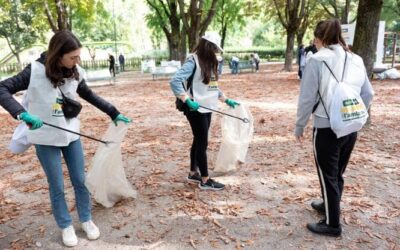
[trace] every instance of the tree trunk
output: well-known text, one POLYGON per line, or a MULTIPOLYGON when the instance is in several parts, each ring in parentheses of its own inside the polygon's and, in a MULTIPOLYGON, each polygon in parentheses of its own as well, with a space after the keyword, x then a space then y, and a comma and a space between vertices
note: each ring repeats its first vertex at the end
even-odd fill
POLYGON ((190 0, 190 5, 189 3, 188 11, 185 11, 185 7, 186 5, 184 0, 178 0, 180 11, 182 23, 185 28, 187 35, 189 46, 189 50, 193 50, 197 44, 199 37, 203 35, 207 29, 213 18, 215 16, 217 0, 212 0, 211 6, 207 11, 205 8, 205 4, 204 0, 190 0))
POLYGON ((287 44, 285 56, 285 61, 284 70, 289 72, 292 71, 293 52, 295 36, 296 32, 287 30, 287 40, 286 44, 287 44))
MULTIPOLYGON (((185 27, 182 27, 182 29, 180 37, 181 37, 180 44, 180 56, 179 60, 181 61, 182 65, 186 59, 187 47, 187 39, 185 27)), ((189 53, 191 52, 190 50, 189 53)))
POLYGON ((226 40, 227 28, 227 24, 224 24, 222 29, 221 42, 221 48, 224 48, 225 38, 226 40))
POLYGON ((191 52, 194 49, 197 44, 199 38, 198 29, 190 29, 188 32, 189 49, 191 52))
MULTIPOLYGON (((181 42, 182 38, 181 35, 180 24, 179 20, 174 20, 170 22, 171 24, 171 31, 170 35, 171 39, 170 48, 170 60, 181 60, 182 56, 182 51, 181 42)), ((186 53, 186 51, 183 52, 186 53)))
POLYGON ((48 22, 51 28, 54 33, 58 31, 57 25, 56 25, 54 20, 51 14, 51 11, 48 5, 48 4, 47 0, 45 0, 44 3, 45 9, 45 13, 48 20, 48 22))
POLYGON ((348 20, 350 8, 350 0, 346 0, 345 3, 345 5, 343 9, 341 20, 341 24, 348 24, 348 20))
POLYGON ((307 21, 306 10, 306 0, 287 1, 283 12, 277 0, 273 0, 277 11, 277 14, 281 23, 285 27, 287 34, 287 40, 286 47, 285 60, 284 71, 292 71, 293 50, 294 46, 294 42, 296 34, 302 24, 302 22, 307 21))
POLYGON ((57 18, 58 30, 69 30, 70 28, 68 22, 68 15, 65 4, 64 4, 62 0, 55 0, 56 6, 57 18))
POLYGON ((303 44, 303 40, 305 33, 301 32, 298 32, 296 37, 297 43, 297 47, 298 47, 303 44))
POLYGON ((14 54, 17 60, 18 68, 19 66, 20 70, 23 70, 22 64, 20 58, 20 54, 21 53, 17 52, 14 54))
POLYGON ((170 42, 169 40, 169 60, 178 60, 182 59, 180 57, 180 40, 179 42, 180 37, 176 35, 172 35, 172 38, 170 42))
POLYGON ((355 32, 353 47, 354 52, 362 57, 367 71, 368 76, 371 77, 372 75, 373 66, 376 54, 377 38, 379 27, 379 22, 381 11, 383 4, 383 0, 360 0, 357 15, 357 22, 355 32))

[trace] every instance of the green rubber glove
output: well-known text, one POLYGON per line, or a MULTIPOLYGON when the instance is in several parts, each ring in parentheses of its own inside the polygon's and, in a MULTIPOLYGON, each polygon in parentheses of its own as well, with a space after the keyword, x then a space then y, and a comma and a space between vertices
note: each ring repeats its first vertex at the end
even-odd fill
POLYGON ((39 117, 32 115, 31 116, 28 112, 24 112, 19 115, 20 120, 22 120, 29 126, 30 130, 34 130, 39 128, 43 126, 43 122, 39 117))
POLYGON ((119 114, 113 121, 115 125, 116 126, 117 126, 117 122, 120 121, 125 122, 123 123, 127 124, 132 122, 132 119, 126 117, 121 114, 119 114))
POLYGON ((231 99, 226 99, 225 102, 226 104, 233 108, 236 108, 234 107, 241 104, 231 99))
POLYGON ((196 111, 198 110, 200 106, 199 103, 198 103, 194 101, 189 98, 187 98, 185 102, 190 109, 192 111, 196 111))

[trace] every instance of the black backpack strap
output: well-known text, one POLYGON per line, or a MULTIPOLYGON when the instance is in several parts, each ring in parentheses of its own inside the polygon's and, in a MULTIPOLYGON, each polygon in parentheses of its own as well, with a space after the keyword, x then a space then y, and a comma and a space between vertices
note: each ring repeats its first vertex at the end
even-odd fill
POLYGON ((194 59, 194 68, 192 72, 192 73, 187 80, 187 89, 186 89, 184 84, 182 81, 182 85, 185 91, 190 90, 190 94, 193 96, 192 84, 195 72, 196 72, 197 64, 196 66, 196 62, 194 59))
POLYGON ((193 96, 193 90, 192 86, 194 77, 196 70, 197 66, 196 61, 194 61, 195 63, 193 71, 191 75, 188 79, 188 83, 187 85, 190 90, 191 95, 193 96))
POLYGON ((63 98, 65 98, 65 96, 63 92, 59 86, 58 85, 58 89, 59 89, 61 93, 63 98))

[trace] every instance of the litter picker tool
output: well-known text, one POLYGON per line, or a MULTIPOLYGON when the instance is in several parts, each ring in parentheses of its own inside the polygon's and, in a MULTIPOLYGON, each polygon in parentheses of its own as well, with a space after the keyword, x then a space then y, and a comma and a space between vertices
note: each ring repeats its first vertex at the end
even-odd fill
POLYGON ((69 130, 55 125, 47 123, 48 122, 44 122, 42 123, 48 126, 56 128, 67 132, 82 136, 95 141, 100 142, 106 145, 107 147, 110 143, 114 143, 115 142, 109 141, 105 141, 89 136, 84 134, 78 133, 74 131, 69 130))
POLYGON ((249 122, 248 118, 243 118, 239 117, 226 113, 213 109, 199 105, 199 107, 215 112, 220 114, 228 116, 234 118, 238 119, 244 122, 245 123, 249 123, 249 122))

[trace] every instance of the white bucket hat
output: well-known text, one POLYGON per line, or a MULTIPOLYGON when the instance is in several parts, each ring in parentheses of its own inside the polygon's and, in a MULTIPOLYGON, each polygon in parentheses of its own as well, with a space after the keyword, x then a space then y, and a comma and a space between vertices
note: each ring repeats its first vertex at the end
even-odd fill
POLYGON ((203 37, 202 35, 202 39, 204 39, 212 43, 222 52, 223 52, 223 50, 220 46, 221 42, 221 38, 219 34, 216 32, 212 31, 208 31, 208 33, 207 31, 203 37))

